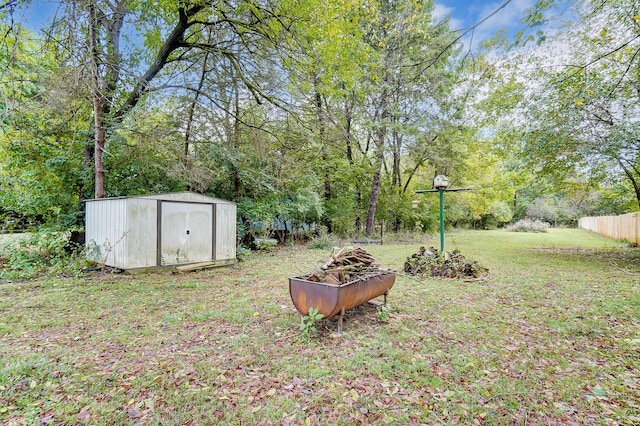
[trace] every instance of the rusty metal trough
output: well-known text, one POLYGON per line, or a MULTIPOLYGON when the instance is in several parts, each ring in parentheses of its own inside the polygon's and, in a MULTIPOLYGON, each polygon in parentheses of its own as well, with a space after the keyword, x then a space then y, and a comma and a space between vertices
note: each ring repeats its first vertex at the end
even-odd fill
POLYGON ((339 285, 310 281, 300 277, 289 278, 289 284, 290 294, 294 305, 301 315, 307 315, 310 308, 315 308, 324 315, 323 320, 339 314, 338 325, 338 332, 342 334, 342 322, 345 311, 365 303, 379 296, 384 295, 384 302, 386 306, 387 296, 395 281, 395 274, 390 271, 382 271, 378 273, 370 274, 339 285))

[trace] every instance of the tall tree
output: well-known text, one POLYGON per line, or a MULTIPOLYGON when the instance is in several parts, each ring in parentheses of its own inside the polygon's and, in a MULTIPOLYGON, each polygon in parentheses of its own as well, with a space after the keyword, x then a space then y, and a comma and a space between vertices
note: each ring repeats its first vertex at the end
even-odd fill
POLYGON ((149 93, 171 83, 193 64, 198 52, 205 51, 214 56, 226 58, 250 93, 258 99, 267 97, 264 91, 252 81, 252 66, 247 62, 258 49, 257 43, 272 44, 276 42, 284 19, 273 5, 250 0, 233 3, 222 1, 188 2, 161 2, 153 6, 143 2, 87 0, 67 0, 66 19, 71 24, 64 27, 71 32, 85 32, 84 37, 78 33, 71 39, 80 41, 74 48, 77 52, 86 51, 85 55, 76 54, 75 65, 82 66, 86 64, 91 71, 90 85, 92 94, 95 167, 95 196, 99 198, 105 195, 103 157, 106 144, 127 114, 149 93), (124 45, 125 33, 137 32, 137 41, 144 40, 146 52, 134 44, 124 45), (88 40, 88 47, 85 51, 83 40, 88 40))
POLYGON ((307 17, 296 22, 294 43, 290 48, 290 57, 284 62, 288 74, 293 101, 297 104, 297 117, 303 126, 312 149, 316 156, 305 159, 322 178, 321 192, 327 208, 323 223, 333 232, 333 219, 344 215, 345 193, 353 182, 348 175, 350 166, 357 168, 353 153, 355 135, 352 130, 353 116, 351 106, 361 90, 360 83, 367 63, 370 59, 371 50, 362 40, 364 22, 375 18, 376 11, 367 0, 358 0, 353 2, 308 0, 295 2, 299 15, 307 17), (336 173, 337 170, 344 170, 343 160, 345 153, 349 159, 346 173, 336 173))
POLYGON ((4 36, 0 45, 0 209, 19 215, 45 221, 53 225, 75 225, 78 202, 82 195, 82 154, 87 131, 90 108, 81 97, 86 93, 75 91, 68 83, 78 76, 65 73, 57 67, 55 55, 45 49, 35 35, 21 25, 16 24, 11 28, 0 24, 4 36))
POLYGON ((383 0, 379 2, 379 21, 371 25, 371 29, 366 38, 371 47, 377 54, 378 61, 369 72, 369 98, 375 150, 372 160, 373 173, 365 233, 372 235, 382 172, 387 168, 385 162, 387 152, 392 152, 391 181, 393 186, 402 192, 401 160, 405 144, 432 140, 436 133, 434 120, 429 120, 437 115, 443 109, 444 95, 451 87, 452 81, 448 78, 447 64, 452 52, 450 48, 453 38, 446 21, 436 22, 432 18, 433 3, 409 0, 398 2, 383 0), (432 137, 422 137, 425 133, 432 137))
MULTIPOLYGON (((529 96, 522 98, 526 105, 523 137, 527 154, 535 162, 542 163, 547 171, 555 173, 564 172, 573 175, 587 171, 595 177, 615 179, 620 173, 630 182, 640 209, 640 126, 638 122, 640 95, 637 90, 640 80, 640 4, 633 0, 606 0, 573 3, 573 18, 566 23, 566 31, 548 37, 538 47, 530 49, 528 66, 535 65, 535 71, 526 76, 536 85, 529 85, 529 96)), ((542 9, 531 15, 543 19, 542 9)))

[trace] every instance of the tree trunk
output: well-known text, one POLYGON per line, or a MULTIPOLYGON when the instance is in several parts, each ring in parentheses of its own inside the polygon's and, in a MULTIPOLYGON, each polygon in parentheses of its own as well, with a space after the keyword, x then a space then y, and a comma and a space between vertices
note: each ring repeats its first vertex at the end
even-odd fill
MULTIPOLYGON (((346 153, 348 161, 352 169, 356 170, 355 160, 353 154, 352 126, 353 120, 353 105, 352 100, 347 100, 344 105, 345 127, 346 153)), ((362 192, 359 179, 355 180, 356 192, 356 215, 354 223, 357 233, 361 230, 362 221, 361 214, 362 192)))
POLYGON ((394 188, 398 188, 398 193, 402 192, 401 191, 401 182, 402 184, 400 165, 401 167, 402 142, 402 138, 397 130, 392 130, 393 144, 393 155, 392 178, 392 185, 394 188))
MULTIPOLYGON (((322 95, 316 87, 315 96, 315 105, 317 117, 317 130, 321 145, 321 154, 323 162, 324 186, 324 197, 326 203, 332 200, 332 192, 329 162, 329 156, 325 140, 325 128, 324 115, 322 111, 322 95)), ((327 217, 325 224, 329 233, 332 233, 332 221, 327 217)))
POLYGON ((103 153, 106 139, 105 137, 103 117, 100 96, 98 93, 94 93, 93 96, 94 114, 95 128, 95 150, 94 154, 95 178, 95 188, 94 195, 96 199, 104 198, 105 194, 104 187, 104 176, 103 153))
POLYGON ((366 225, 365 234, 367 237, 371 237, 373 233, 374 228, 375 214, 379 192, 379 191, 382 163, 379 163, 379 167, 375 172, 372 181, 371 197, 370 199, 366 225))
MULTIPOLYGON (((240 150, 240 92, 237 84, 236 83, 234 93, 233 139, 234 155, 236 155, 240 150)), ((232 176, 235 199, 238 203, 241 197, 242 183, 239 174, 239 167, 235 160, 232 164, 232 176)))
MULTIPOLYGON (((205 51, 201 70, 198 85, 191 103, 189 106, 187 122, 185 132, 185 138, 183 150, 185 171, 187 172, 187 176, 189 176, 189 170, 191 166, 190 158, 192 149, 191 147, 192 129, 198 103, 207 74, 207 70, 209 54, 209 51, 205 51)), ((186 186, 186 190, 189 191, 193 189, 191 182, 187 182, 186 186)))
POLYGON ((103 153, 106 139, 105 135, 104 122, 103 95, 101 92, 99 68, 100 61, 98 47, 98 37, 97 33, 99 25, 97 13, 95 5, 91 1, 88 5, 89 21, 89 37, 90 45, 92 81, 92 98, 94 117, 94 143, 95 147, 94 152, 94 164, 95 170, 94 195, 95 199, 104 198, 104 176, 103 153))
MULTIPOLYGON (((384 160, 384 145, 386 133, 386 129, 384 126, 384 118, 382 121, 382 126, 378 132, 377 145, 376 164, 377 166, 373 176, 371 190, 371 195, 370 199, 365 232, 366 236, 370 238, 373 233, 373 231, 375 220, 375 215, 379 193, 382 167, 384 160)), ((387 112, 383 111, 382 117, 386 118, 387 112)))
POLYGON ((95 176, 95 198, 103 198, 105 194, 103 154, 107 138, 107 126, 113 127, 123 119, 126 113, 134 107, 148 88, 148 83, 157 75, 167 62, 170 53, 179 47, 183 36, 188 27, 188 19, 204 7, 200 5, 193 6, 188 10, 181 6, 178 10, 179 18, 178 22, 158 53, 154 62, 139 80, 120 109, 112 114, 110 106, 119 81, 119 73, 121 62, 119 47, 119 37, 126 13, 125 1, 120 1, 110 5, 113 13, 109 17, 99 10, 95 2, 89 1, 86 6, 89 16, 89 36, 92 79, 92 100, 94 112, 95 176), (101 41, 99 37, 101 27, 106 30, 106 39, 101 41), (100 43, 104 43, 104 52, 100 52, 100 43), (105 123, 107 116, 111 118, 105 123), (101 69, 105 70, 104 74, 101 69))
MULTIPOLYGON (((377 118, 377 133, 375 142, 377 150, 376 155, 376 168, 373 176, 371 188, 371 195, 369 203, 365 233, 367 237, 372 237, 378 198, 379 195, 381 174, 384 161, 384 151, 387 132, 388 120, 390 113, 388 103, 389 92, 388 85, 388 78, 384 78, 383 83, 382 90, 380 94, 380 103, 378 110, 380 113, 377 118)), ((389 67, 389 57, 384 61, 389 67)))
MULTIPOLYGON (((105 197, 104 180, 105 171, 103 160, 103 155, 107 139, 107 124, 104 119, 111 113, 111 104, 120 78, 121 62, 119 43, 120 34, 126 13, 125 1, 119 1, 110 5, 111 13, 107 14, 100 10, 95 1, 90 1, 86 3, 89 21, 88 29, 89 35, 92 103, 94 116, 94 148, 93 153, 95 170, 94 195, 96 199, 105 197), (100 40, 101 30, 104 30, 104 40, 100 40), (103 50, 99 48, 103 43, 103 50)), ((86 155, 91 155, 91 151, 87 150, 86 155)))

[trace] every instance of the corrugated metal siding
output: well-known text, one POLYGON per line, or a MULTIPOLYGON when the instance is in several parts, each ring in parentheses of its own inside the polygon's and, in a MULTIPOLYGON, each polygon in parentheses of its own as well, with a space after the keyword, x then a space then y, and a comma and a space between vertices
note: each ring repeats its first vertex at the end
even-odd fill
POLYGON ((111 200, 99 200, 87 202, 86 211, 86 241, 92 255, 92 260, 111 266, 124 268, 127 252, 123 237, 126 232, 126 199, 113 199, 111 200), (94 252, 92 247, 96 249, 94 252))
POLYGON ((126 225, 127 233, 124 241, 126 250, 125 256, 122 260, 124 269, 147 267, 156 266, 157 252, 157 201, 155 200, 136 198, 127 199, 126 225))
POLYGON ((236 204, 216 204, 215 209, 216 214, 215 231, 215 260, 236 259, 236 204))
MULTIPOLYGON (((114 267, 125 269, 159 266, 158 258, 162 258, 158 232, 160 227, 164 226, 158 216, 158 205, 166 200, 168 204, 183 205, 186 212, 191 211, 197 204, 200 216, 207 212, 209 220, 203 219, 195 222, 201 222, 207 226, 196 225, 199 229, 188 229, 196 234, 191 237, 210 239, 207 244, 199 241, 198 245, 207 246, 207 253, 196 255, 197 259, 188 258, 177 263, 209 260, 212 256, 216 260, 227 260, 236 258, 236 203, 192 193, 180 193, 148 196, 87 200, 85 221, 87 247, 95 246, 98 250, 90 254, 91 260, 114 267)), ((168 261, 161 264, 176 264, 168 261)), ((187 222, 187 227, 194 226, 187 222)), ((179 231, 186 232, 186 228, 179 231)))

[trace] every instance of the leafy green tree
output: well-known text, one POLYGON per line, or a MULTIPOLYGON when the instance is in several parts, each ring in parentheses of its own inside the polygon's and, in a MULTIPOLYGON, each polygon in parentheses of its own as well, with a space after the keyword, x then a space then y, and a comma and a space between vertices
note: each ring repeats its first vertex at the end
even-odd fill
POLYGON ((4 37, 0 47, 0 157, 0 205, 5 214, 29 218, 33 221, 68 226, 77 223, 78 204, 83 194, 83 160, 84 142, 87 136, 88 124, 85 118, 88 114, 87 107, 67 83, 68 76, 60 72, 53 55, 43 47, 31 32, 16 24, 12 28, 1 26, 4 37))
MULTIPOLYGON (((67 81, 66 109, 58 109, 59 119, 79 117, 69 129, 74 145, 68 154, 69 193, 82 194, 90 183, 96 197, 189 189, 239 201, 242 222, 286 223, 289 228, 299 223, 320 220, 342 235, 362 228, 371 236, 374 223, 384 222, 399 230, 401 226, 430 228, 437 205, 426 201, 418 211, 411 210, 412 190, 429 185, 435 174, 446 173, 462 185, 483 187, 483 192, 452 196, 455 222, 479 226, 493 220, 496 224, 506 221, 518 188, 500 174, 505 161, 470 124, 466 90, 459 90, 470 73, 455 65, 455 35, 449 31, 447 21, 435 22, 432 17, 433 2, 283 0, 276 3, 242 1, 237 3, 201 2, 77 1, 67 0, 43 45, 52 62, 54 79, 38 71, 43 93, 56 94, 55 81, 67 81)), ((32 98, 34 111, 41 106, 41 95, 32 98)), ((56 155, 44 151, 39 164, 56 155)))
POLYGON ((155 193, 164 193, 183 190, 187 186, 187 182, 198 180, 193 171, 185 170, 182 160, 183 141, 179 125, 170 111, 171 103, 154 107, 140 104, 138 113, 125 118, 118 130, 110 139, 105 149, 104 168, 109 171, 105 176, 106 195, 111 197, 155 193))
MULTIPOLYGON (((640 100, 637 88, 640 81, 640 10, 637 2, 624 0, 573 2, 575 19, 568 22, 566 31, 547 38, 530 56, 536 71, 527 75, 534 83, 525 99, 526 109, 521 129, 526 151, 533 164, 541 164, 543 171, 559 176, 572 177, 587 169, 592 176, 612 180, 621 175, 628 179, 640 209, 640 128, 637 118, 637 106, 640 100), (564 49, 560 63, 549 65, 548 49, 564 49)), ((541 3, 530 18, 531 22, 544 19, 546 10, 541 3)))
POLYGON ((314 173, 321 177, 321 186, 317 191, 322 194, 326 207, 323 222, 330 232, 334 231, 334 222, 339 221, 337 228, 344 229, 345 224, 350 230, 355 222, 360 222, 358 208, 345 209, 344 205, 359 206, 363 199, 361 181, 355 177, 366 166, 356 154, 359 136, 356 130, 357 115, 356 111, 363 99, 361 82, 372 53, 370 47, 362 40, 365 24, 378 15, 371 2, 361 0, 352 2, 311 0, 303 2, 296 1, 287 7, 297 9, 296 14, 302 18, 294 20, 295 27, 291 30, 295 44, 290 47, 284 65, 289 75, 288 84, 293 100, 297 107, 292 116, 297 119, 302 127, 293 129, 301 145, 309 150, 308 154, 300 157, 314 173), (353 202, 349 199, 354 193, 359 194, 353 202))
POLYGON ((110 137, 115 134, 124 119, 149 93, 162 89, 191 89, 189 77, 195 75, 202 82, 201 74, 188 72, 202 57, 203 52, 227 60, 230 67, 236 70, 246 89, 257 99, 267 98, 266 93, 252 79, 252 65, 249 61, 259 49, 258 43, 274 45, 286 20, 274 6, 251 1, 244 1, 234 4, 223 2, 160 2, 153 5, 143 2, 121 0, 113 2, 96 0, 80 2, 70 0, 65 2, 65 14, 52 41, 65 40, 65 46, 75 54, 65 59, 69 66, 87 67, 91 76, 88 86, 91 92, 93 115, 95 194, 97 198, 104 196, 104 159, 106 145, 110 137), (125 34, 135 34, 133 45, 127 41, 125 34), (134 43, 143 39, 144 49, 134 43))
POLYGON ((416 122, 412 117, 426 117, 437 114, 441 106, 438 94, 446 84, 445 68, 448 51, 443 55, 452 38, 445 23, 435 26, 431 14, 433 6, 432 2, 418 3, 412 1, 396 2, 380 1, 378 19, 364 37, 376 55, 376 61, 368 71, 368 107, 370 118, 371 162, 373 169, 365 233, 371 236, 387 149, 392 152, 391 180, 395 187, 402 188, 403 181, 400 175, 402 146, 417 133, 432 131, 428 122, 416 122))

